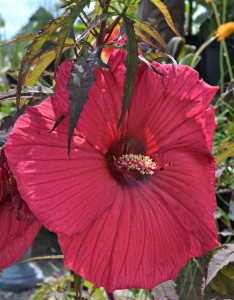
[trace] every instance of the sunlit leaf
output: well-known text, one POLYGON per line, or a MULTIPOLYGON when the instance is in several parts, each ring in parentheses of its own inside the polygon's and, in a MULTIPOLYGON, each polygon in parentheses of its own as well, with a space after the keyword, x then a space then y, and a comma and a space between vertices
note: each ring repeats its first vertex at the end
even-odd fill
POLYGON ((15 38, 2 44, 0 44, 0 47, 11 44, 12 43, 18 42, 22 42, 31 41, 35 39, 37 35, 37 33, 33 33, 22 37, 15 38))
POLYGON ((173 58, 174 57, 166 53, 159 51, 156 52, 154 52, 147 54, 145 58, 149 61, 153 61, 159 59, 165 58, 169 58, 172 62, 175 67, 178 68, 178 66, 176 60, 173 58))
MULTIPOLYGON (((50 89, 50 88, 43 86, 24 86, 22 89, 22 96, 27 98, 31 98, 34 96, 40 97, 41 96, 48 96, 53 94, 53 90, 50 89)), ((10 89, 5 92, 1 93, 0 94, 0 100, 11 100, 16 99, 17 90, 15 87, 14 89, 10 89)))
POLYGON ((218 150, 222 152, 217 156, 216 164, 218 164, 225 161, 230 157, 234 156, 234 143, 228 142, 224 143, 222 143, 219 148, 218 150))
POLYGON ((125 77, 123 102, 122 111, 119 122, 118 123, 118 127, 120 126, 123 120, 126 113, 132 97, 134 90, 134 86, 135 80, 138 64, 138 45, 136 35, 134 29, 134 22, 127 17, 123 17, 127 37, 126 44, 127 56, 125 61, 126 69, 125 77))
MULTIPOLYGON (((166 42, 163 39, 157 30, 150 26, 149 24, 141 22, 137 20, 135 20, 135 22, 134 27, 136 31, 137 29, 137 36, 138 34, 140 29, 148 34, 158 42, 164 49, 168 50, 166 42)), ((142 33, 140 37, 145 41, 145 38, 149 39, 142 33)))
POLYGON ((55 54, 56 56, 54 49, 46 51, 37 58, 32 62, 32 67, 28 73, 26 78, 23 84, 27 86, 34 85, 42 73, 50 64, 55 58, 55 54))
POLYGON ((56 51, 55 68, 55 72, 56 72, 63 50, 64 45, 67 37, 74 23, 78 16, 89 2, 89 0, 81 0, 83 1, 79 1, 79 3, 76 2, 68 8, 61 28, 58 35, 58 40, 56 44, 56 51))
POLYGON ((180 36, 180 35, 175 27, 170 14, 168 10, 166 5, 160 0, 151 0, 151 2, 157 6, 157 7, 161 12, 164 16, 167 23, 174 32, 179 36, 180 36))
POLYGON ((19 105, 20 95, 22 86, 27 75, 30 69, 31 64, 35 59, 37 57, 44 52, 42 48, 44 45, 55 32, 60 28, 64 21, 66 15, 66 11, 64 14, 59 17, 55 19, 54 19, 45 25, 43 27, 37 34, 35 38, 31 44, 27 47, 27 52, 22 61, 21 64, 18 80, 17 89, 17 106, 19 105))
POLYGON ((176 288, 175 290, 176 285, 175 285, 174 281, 170 280, 169 281, 163 282, 164 283, 158 285, 152 290, 153 294, 155 294, 157 300, 166 300, 164 299, 171 300, 179 300, 179 298, 176 292, 176 288))
POLYGON ((144 34, 141 30, 136 27, 134 28, 135 30, 135 32, 138 37, 139 38, 146 44, 152 47, 153 48, 158 49, 160 48, 156 45, 145 35, 144 34))
POLYGON ((204 280, 201 291, 202 291, 202 294, 204 294, 204 291, 208 284, 216 277, 217 273, 230 263, 233 262, 234 262, 234 244, 225 244, 225 246, 224 246, 217 251, 212 257, 209 263, 208 268, 207 278, 204 280))

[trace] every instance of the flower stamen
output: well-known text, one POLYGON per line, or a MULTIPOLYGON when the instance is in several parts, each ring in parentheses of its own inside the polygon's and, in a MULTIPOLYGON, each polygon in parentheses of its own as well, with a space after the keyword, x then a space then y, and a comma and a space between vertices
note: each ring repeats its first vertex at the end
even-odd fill
POLYGON ((145 175, 152 175, 154 174, 154 170, 158 168, 157 164, 148 156, 147 156, 140 154, 124 154, 117 158, 114 155, 113 157, 116 166, 120 169, 135 170, 139 172, 140 174, 145 175))

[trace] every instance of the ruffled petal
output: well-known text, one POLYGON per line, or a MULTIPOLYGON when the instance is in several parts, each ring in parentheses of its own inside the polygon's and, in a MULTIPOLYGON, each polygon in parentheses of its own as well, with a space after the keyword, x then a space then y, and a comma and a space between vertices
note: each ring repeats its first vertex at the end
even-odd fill
POLYGON ((178 272, 186 263, 189 256, 190 240, 190 232, 184 227, 180 217, 166 207, 162 198, 157 198, 152 190, 146 186, 135 190, 131 189, 119 190, 116 199, 111 208, 98 218, 85 230, 81 234, 70 237, 63 235, 59 235, 59 240, 64 256, 65 264, 74 271, 93 283, 96 287, 103 286, 108 291, 127 288, 140 288, 151 289, 158 284, 162 282, 176 277, 178 272))
MULTIPOLYGON (((205 141, 207 137, 210 141, 211 140, 201 128, 195 124, 199 122, 197 116, 205 111, 212 98, 217 90, 217 87, 212 87, 200 80, 197 72, 185 66, 179 66, 178 71, 171 65, 162 65, 156 64, 155 66, 166 76, 160 76, 154 73, 150 69, 145 69, 138 78, 133 98, 130 106, 128 120, 128 135, 135 135, 142 138, 149 137, 149 132, 154 133, 151 139, 155 140, 153 145, 149 138, 146 144, 149 152, 156 151, 166 144, 173 144, 173 142, 186 137, 194 131, 194 141, 199 134, 201 140, 205 141)), ((215 127, 215 121, 212 117, 213 127, 215 127)))
POLYGON ((0 270, 8 267, 22 257, 31 245, 38 232, 41 227, 41 225, 37 219, 30 221, 17 221, 16 219, 14 210, 10 210, 10 208, 0 204, 0 226, 1 230, 0 247, 0 270))
POLYGON ((57 232, 62 232, 68 235, 80 232, 97 217, 105 211, 114 201, 117 187, 117 183, 112 177, 108 169, 105 156, 79 136, 78 132, 76 131, 73 138, 70 157, 68 155, 67 145, 68 119, 66 117, 53 132, 50 132, 55 122, 61 113, 55 110, 52 104, 53 100, 49 98, 40 105, 32 108, 28 108, 25 114, 19 118, 14 129, 11 133, 6 148, 6 155, 8 159, 9 165, 16 179, 21 196, 25 200, 32 211, 38 218, 49 230, 57 232))

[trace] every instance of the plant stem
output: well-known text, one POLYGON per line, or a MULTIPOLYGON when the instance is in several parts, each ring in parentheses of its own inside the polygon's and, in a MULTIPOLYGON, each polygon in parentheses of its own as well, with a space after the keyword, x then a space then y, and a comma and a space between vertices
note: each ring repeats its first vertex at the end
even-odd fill
POLYGON ((227 4, 227 0, 223 0, 222 16, 222 23, 225 23, 226 21, 226 16, 227 4))
POLYGON ((217 24, 219 27, 221 24, 219 14, 216 6, 214 2, 212 1, 211 0, 211 4, 214 14, 217 24))
POLYGON ((190 67, 194 68, 196 64, 197 60, 197 59, 199 56, 207 46, 211 44, 216 38, 216 36, 212 36, 211 38, 206 41, 206 42, 202 44, 196 52, 194 56, 190 65, 190 67))
POLYGON ((219 56, 220 68, 220 93, 223 94, 224 90, 224 69, 223 54, 223 46, 220 42, 219 52, 219 56))
MULTIPOLYGON (((222 40, 221 43, 222 46, 224 51, 224 55, 225 57, 228 70, 230 79, 231 81, 233 78, 233 73, 232 68, 228 51, 227 47, 226 42, 225 40, 222 40)), ((220 18, 217 8, 217 7, 213 1, 211 3, 212 7, 216 20, 218 26, 220 26, 221 25, 220 18)), ((226 8, 226 3, 223 3, 223 7, 224 11, 222 15, 222 20, 226 21, 225 20, 226 8)), ((223 1, 226 2, 225 0, 223 1)))
POLYGON ((226 42, 227 41, 223 40, 222 39, 221 44, 223 47, 224 51, 224 55, 225 57, 228 70, 230 79, 231 81, 233 78, 233 74, 232 67, 228 51, 227 47, 226 42))
POLYGON ((114 294, 112 293, 106 293, 109 300, 115 300, 114 294))
POLYGON ((188 34, 191 35, 192 35, 192 23, 193 7, 193 0, 189 0, 189 11, 188 26, 188 34))
POLYGON ((140 290, 137 300, 142 300, 143 295, 144 293, 144 289, 140 289, 140 290))

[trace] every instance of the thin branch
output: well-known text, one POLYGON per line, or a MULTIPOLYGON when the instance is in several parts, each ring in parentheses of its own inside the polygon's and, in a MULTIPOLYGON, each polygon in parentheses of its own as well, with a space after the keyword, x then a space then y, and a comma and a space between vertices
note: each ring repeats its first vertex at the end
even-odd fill
MULTIPOLYGON (((86 19, 89 24, 91 21, 87 14, 86 14, 84 10, 83 9, 82 13, 86 19)), ((97 34, 98 36, 98 32, 94 27, 93 30, 96 36, 97 34)))

